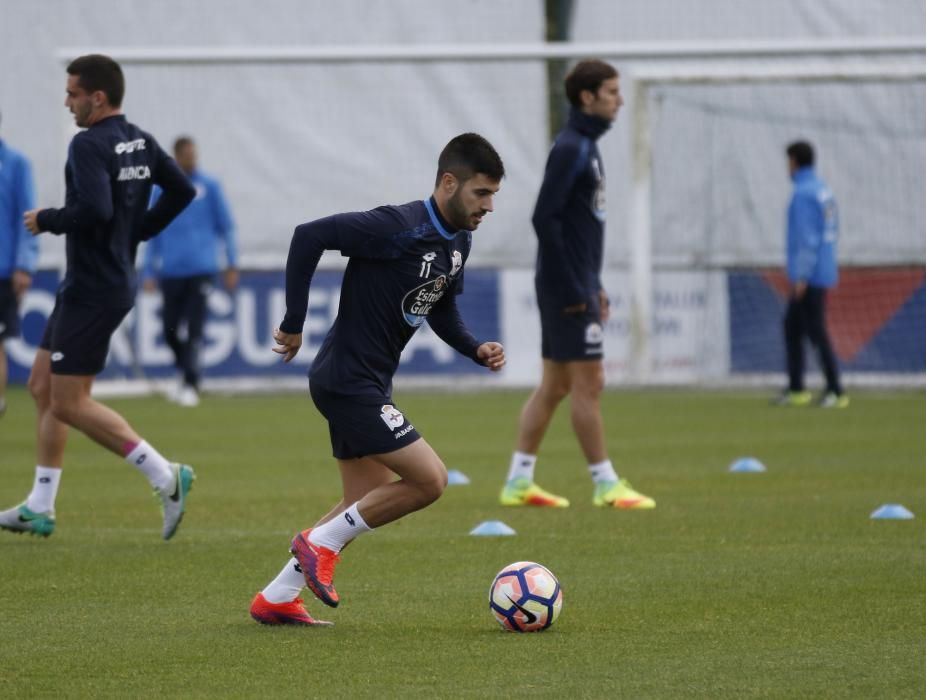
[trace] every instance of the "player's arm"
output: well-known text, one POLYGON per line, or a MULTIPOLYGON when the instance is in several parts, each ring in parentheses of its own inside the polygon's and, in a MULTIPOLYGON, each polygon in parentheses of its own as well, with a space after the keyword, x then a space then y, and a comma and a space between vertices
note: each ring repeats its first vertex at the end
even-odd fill
POLYGON ((476 339, 465 326, 456 303, 456 295, 452 291, 440 300, 431 311, 427 318, 429 326, 442 340, 461 354, 486 367, 493 371, 498 371, 504 366, 505 362, 504 350, 501 344, 496 342, 484 342, 476 339))
MULTIPOLYGON (((540 244, 552 259, 568 260, 567 243, 564 232, 563 219, 566 205, 577 176, 587 157, 580 146, 570 141, 555 143, 548 158, 544 177, 532 217, 532 222, 540 244)), ((564 265, 560 269, 560 276, 556 283, 557 297, 564 301, 564 311, 583 311, 589 302, 586 296, 584 286, 568 266, 564 265)))
POLYGON ((284 356, 284 361, 289 362, 298 352, 302 343, 302 333, 307 312, 309 290, 313 276, 321 256, 326 249, 339 249, 338 230, 334 216, 324 218, 297 226, 293 234, 287 259, 285 288, 286 292, 286 312, 283 320, 273 334, 278 347, 274 347, 273 351, 284 356))
POLYGON ((98 145, 86 133, 75 136, 70 145, 68 159, 72 174, 75 196, 72 202, 59 209, 51 208, 27 212, 25 216, 26 227, 34 234, 46 231, 57 234, 67 233, 82 234, 94 230, 97 226, 110 220, 114 212, 110 176, 105 156, 98 145))
POLYGON ((807 283, 817 262, 818 250, 822 235, 820 207, 813 197, 802 194, 793 196, 788 213, 788 236, 787 275, 791 285, 791 295, 801 299, 806 289, 807 283))
POLYGON ((137 234, 138 240, 146 241, 154 237, 170 224, 195 197, 195 188, 173 159, 163 151, 154 139, 150 139, 151 146, 156 151, 152 177, 154 184, 160 188, 161 192, 156 201, 144 214, 137 234))

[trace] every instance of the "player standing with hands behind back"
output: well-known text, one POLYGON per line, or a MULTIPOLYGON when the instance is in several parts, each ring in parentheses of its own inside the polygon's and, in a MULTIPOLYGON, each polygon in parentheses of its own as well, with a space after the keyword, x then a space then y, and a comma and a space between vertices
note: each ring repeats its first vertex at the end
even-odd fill
POLYGON ((25 503, 0 513, 0 528, 49 537, 56 525, 54 506, 60 479, 69 427, 74 427, 145 474, 163 504, 163 539, 172 537, 183 515, 186 498, 194 477, 191 466, 171 463, 137 434, 121 415, 90 397, 94 377, 104 368, 111 336, 134 304, 136 293, 135 259, 138 243, 159 233, 192 199, 196 191, 171 158, 163 152, 152 136, 126 120, 120 109, 125 87, 121 66, 109 57, 95 54, 80 57, 69 63, 65 102, 83 131, 72 139, 67 158, 65 207, 58 209, 29 210, 24 217, 26 226, 34 235, 44 231, 66 235, 67 268, 32 367, 28 385, 36 404, 38 424, 37 462, 34 486, 25 503), (147 210, 152 184, 160 185, 164 193, 151 210, 147 210))
POLYGON ((538 239, 535 285, 541 320, 542 382, 525 403, 520 417, 517 444, 500 500, 506 506, 568 507, 569 500, 546 491, 533 482, 538 450, 559 402, 570 394, 572 426, 587 461, 594 484, 593 505, 630 509, 655 508, 654 500, 633 490, 626 480, 618 478, 606 451, 600 396, 604 386, 603 351, 603 326, 609 316, 609 301, 600 279, 603 257, 605 216, 604 201, 604 169, 596 141, 609 129, 623 103, 620 92, 618 71, 612 66, 596 59, 579 62, 565 78, 565 90, 572 107, 567 126, 559 133, 550 152, 532 220, 538 239))
POLYGON ((344 497, 312 527, 296 535, 291 545, 292 558, 273 581, 254 597, 249 613, 262 624, 330 625, 311 618, 298 596, 305 585, 324 603, 334 608, 340 602, 332 580, 340 551, 354 538, 431 504, 443 493, 448 473, 441 459, 392 400, 392 384, 402 350, 425 319, 440 338, 462 354, 496 372, 505 364, 504 351, 500 343, 477 341, 464 326, 454 298, 463 291, 463 269, 471 248, 472 233, 492 207, 505 168, 495 149, 480 135, 467 132, 452 139, 439 156, 436 186, 430 199, 363 212, 334 215, 296 227, 286 266, 286 315, 273 337, 279 345, 273 350, 291 360, 300 349, 311 280, 323 250, 338 250, 349 259, 343 278, 337 317, 314 360, 309 375, 312 400, 328 422, 332 448, 341 473, 344 497))

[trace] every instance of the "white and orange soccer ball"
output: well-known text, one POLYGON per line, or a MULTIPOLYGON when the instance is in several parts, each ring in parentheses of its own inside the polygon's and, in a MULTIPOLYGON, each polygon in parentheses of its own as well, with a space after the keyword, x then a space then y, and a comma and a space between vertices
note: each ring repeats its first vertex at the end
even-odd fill
POLYGON ((505 567, 496 575, 489 592, 489 607, 498 622, 505 630, 519 632, 541 631, 550 627, 560 614, 563 599, 561 587, 556 577, 545 567, 534 562, 523 561, 513 563, 505 567))

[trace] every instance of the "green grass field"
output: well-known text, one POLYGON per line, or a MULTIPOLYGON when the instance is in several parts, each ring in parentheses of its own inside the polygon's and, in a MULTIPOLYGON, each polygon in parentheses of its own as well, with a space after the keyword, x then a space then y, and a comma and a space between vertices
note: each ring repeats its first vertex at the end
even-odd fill
MULTIPOLYGON (((339 485, 324 426, 307 396, 207 398, 198 410, 181 409, 157 399, 109 401, 169 457, 193 463, 198 475, 185 521, 173 542, 160 541, 160 513, 141 474, 73 433, 57 505, 58 531, 48 540, 0 533, 0 697, 313 697, 387 698, 525 697, 924 697, 926 690, 926 403, 922 394, 856 393, 848 411, 769 408, 759 393, 636 391, 607 393, 604 408, 612 455, 620 472, 659 502, 655 512, 617 512, 592 508, 589 479, 562 407, 542 450, 537 481, 571 498, 573 507, 557 512, 497 507, 523 393, 400 393, 396 400, 449 465, 471 476, 471 486, 451 487, 434 506, 357 540, 337 570, 342 606, 331 612, 309 599, 309 610, 336 622, 334 629, 270 628, 255 624, 246 613, 250 599, 284 563, 290 538, 338 499, 339 485), (502 565, 524 559, 540 561, 557 574, 564 589, 564 612, 551 630, 538 634, 503 633, 487 609, 487 587, 502 565), (518 531, 516 538, 476 538, 466 533, 486 519, 502 519, 518 531), (901 502, 919 516, 913 521, 871 521, 869 512, 886 502, 901 502), (769 467, 766 474, 727 474, 732 458, 755 454, 769 467)), ((33 409, 22 389, 11 392, 9 413, 0 423, 0 507, 12 506, 26 495, 33 479, 33 409)))

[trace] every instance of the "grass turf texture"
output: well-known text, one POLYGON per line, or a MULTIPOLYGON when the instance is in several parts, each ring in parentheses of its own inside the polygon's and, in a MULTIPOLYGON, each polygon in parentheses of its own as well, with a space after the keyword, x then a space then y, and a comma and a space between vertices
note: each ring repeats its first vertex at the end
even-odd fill
MULTIPOLYGON (((74 432, 58 501, 58 531, 48 540, 0 532, 0 697, 564 697, 920 697, 926 685, 926 558, 923 527, 926 520, 926 403, 919 394, 856 394, 848 411, 769 408, 757 393, 607 392, 603 406, 614 463, 659 505, 653 512, 619 512, 592 508, 590 482, 562 406, 543 447, 537 473, 540 484, 573 500, 568 510, 507 509, 496 505, 524 393, 398 393, 399 405, 452 468, 464 470, 473 485, 449 488, 438 503, 353 544, 337 571, 342 607, 331 612, 307 594, 310 612, 336 622, 335 629, 267 628, 254 623, 246 613, 250 599, 285 562, 290 537, 336 501, 340 489, 323 422, 306 396, 207 398, 197 410, 181 409, 157 399, 109 401, 168 456, 195 464, 198 476, 186 518, 173 542, 159 541, 160 516, 142 475, 74 432), (487 587, 501 566, 522 559, 540 561, 558 575, 564 589, 564 610, 554 627, 540 634, 503 633, 487 608, 487 587), (870 521, 868 514, 884 502, 901 502, 919 516, 911 522, 870 521), (486 519, 502 519, 519 532, 510 538, 470 538, 468 529, 486 519), (758 456, 770 470, 765 474, 728 474, 728 463, 744 454, 758 456)), ((14 390, 0 429, 0 506, 8 507, 28 493, 33 475, 33 411, 25 391, 14 390)))

